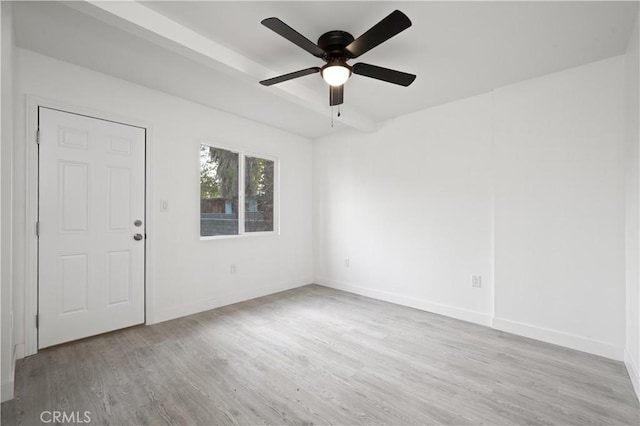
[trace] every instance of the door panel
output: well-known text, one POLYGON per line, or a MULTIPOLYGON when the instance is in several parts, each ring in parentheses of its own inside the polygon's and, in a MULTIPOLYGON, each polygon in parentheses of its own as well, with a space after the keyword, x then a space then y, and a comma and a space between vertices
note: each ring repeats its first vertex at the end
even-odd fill
POLYGON ((130 280, 129 278, 131 274, 130 253, 129 251, 108 252, 108 273, 109 293, 108 304, 112 305, 120 303, 128 303, 130 299, 130 280))
POLYGON ((75 312, 86 311, 87 307, 88 283, 88 256, 85 252, 84 254, 66 255, 61 255, 60 258, 62 265, 62 271, 61 314, 66 314, 75 312))
POLYGON ((41 348, 110 331, 144 322, 144 272, 145 240, 135 241, 133 236, 138 233, 144 235, 145 193, 144 183, 145 159, 145 130, 140 128, 40 107, 39 112, 40 146, 39 151, 39 320, 38 341, 41 348), (141 226, 133 225, 136 220, 143 221, 141 226))
POLYGON ((58 199, 60 226, 62 232, 87 231, 88 219, 88 205, 89 201, 88 192, 88 182, 89 176, 87 163, 83 163, 60 161, 58 177, 59 187, 58 191, 59 195, 58 199))
POLYGON ((128 230, 130 226, 130 207, 129 203, 131 195, 130 192, 130 170, 123 168, 108 168, 109 179, 108 186, 109 220, 109 230, 113 231, 122 230, 128 230))

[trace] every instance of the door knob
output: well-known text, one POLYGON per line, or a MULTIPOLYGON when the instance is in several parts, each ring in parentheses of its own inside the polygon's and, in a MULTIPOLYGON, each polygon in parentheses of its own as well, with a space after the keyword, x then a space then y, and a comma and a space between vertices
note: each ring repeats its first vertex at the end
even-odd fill
POLYGON ((135 239, 133 240, 139 241, 143 239, 143 237, 140 233, 136 233, 138 234, 135 234, 133 238, 135 239))

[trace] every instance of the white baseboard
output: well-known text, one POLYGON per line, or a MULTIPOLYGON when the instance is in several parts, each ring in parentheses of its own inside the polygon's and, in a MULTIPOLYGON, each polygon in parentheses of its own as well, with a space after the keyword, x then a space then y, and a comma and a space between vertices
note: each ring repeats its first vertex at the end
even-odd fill
POLYGON ((314 282, 320 285, 357 294, 368 297, 418 309, 482 325, 491 326, 491 316, 481 312, 466 309, 438 303, 390 292, 362 287, 336 281, 324 278, 317 278, 314 282))
POLYGON ((18 356, 20 350, 19 347, 22 346, 22 353, 24 353, 24 344, 20 344, 14 346, 12 354, 11 365, 11 377, 1 383, 0 388, 0 402, 4 402, 10 400, 14 398, 14 388, 15 370, 16 360, 18 359, 17 354, 18 356))
POLYGON ((4 381, 1 383, 0 396, 0 402, 4 402, 10 400, 14 398, 14 380, 12 379, 10 380, 4 381))
POLYGON ((624 353, 624 361, 628 374, 630 378, 635 391, 637 397, 640 402, 640 370, 634 361, 629 352, 627 348, 625 348, 624 353))
POLYGON ((21 359, 25 357, 25 343, 15 344, 15 360, 21 359))
POLYGON ((493 318, 488 314, 402 295, 390 292, 362 287, 325 278, 317 277, 314 282, 320 285, 361 295, 426 311, 478 324, 488 326, 503 331, 589 353, 620 361, 624 360, 624 348, 613 345, 609 343, 563 332, 500 318, 493 318))
POLYGON ((217 308, 221 306, 218 299, 213 299, 204 300, 193 303, 181 305, 174 307, 155 311, 153 321, 147 321, 147 325, 159 323, 170 320, 217 308))
MULTIPOLYGON (((232 304, 265 296, 287 290, 304 286, 310 284, 309 279, 302 282, 290 282, 256 288, 252 288, 245 290, 234 291, 233 293, 224 295, 211 299, 204 300, 189 304, 182 305, 166 309, 158 310, 154 312, 154 323, 158 323, 194 314, 232 304)), ((146 324, 153 324, 150 321, 146 324)))
POLYGON ((492 327, 499 330, 542 341, 593 354, 620 361, 624 359, 624 349, 609 343, 559 331, 501 318, 493 318, 492 327))

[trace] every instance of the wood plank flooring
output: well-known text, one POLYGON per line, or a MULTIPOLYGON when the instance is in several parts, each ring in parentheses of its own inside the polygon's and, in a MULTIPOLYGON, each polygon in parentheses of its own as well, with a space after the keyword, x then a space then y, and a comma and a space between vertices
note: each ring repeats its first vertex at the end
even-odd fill
POLYGON ((622 363, 493 330, 488 328, 315 285, 305 287, 147 327, 137 327, 41 351, 36 355, 19 361, 16 374, 16 399, 2 404, 2 425, 36 425, 43 410, 90 411, 91 424, 134 425, 313 424, 437 424, 460 425, 483 424, 640 425, 640 408, 622 363))

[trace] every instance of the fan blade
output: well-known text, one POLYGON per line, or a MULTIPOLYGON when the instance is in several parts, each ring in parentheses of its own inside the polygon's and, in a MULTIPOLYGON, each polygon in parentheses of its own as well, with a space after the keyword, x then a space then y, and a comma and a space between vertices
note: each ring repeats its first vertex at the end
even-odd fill
POLYGON ((398 9, 394 11, 355 40, 345 47, 346 52, 353 58, 358 57, 401 32, 410 27, 412 24, 408 17, 398 9))
POLYGON ((409 86, 416 79, 416 75, 406 73, 390 69, 364 63, 355 63, 352 68, 352 72, 356 74, 404 86, 409 86))
POLYGON ((321 57, 325 54, 324 50, 289 26, 276 17, 270 17, 272 18, 267 18, 261 21, 262 25, 263 25, 290 41, 313 55, 317 57, 321 57))
POLYGON ((309 68, 290 73, 269 79, 261 81, 259 83, 265 86, 269 86, 286 81, 297 78, 316 73, 320 71, 320 67, 313 67, 309 68))
POLYGON ((330 106, 332 106, 339 105, 343 103, 343 99, 344 85, 339 85, 341 86, 330 86, 330 106))

